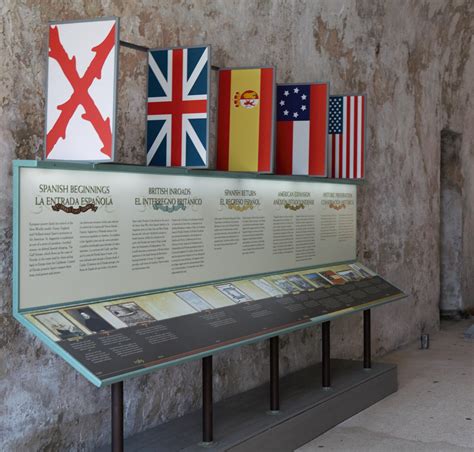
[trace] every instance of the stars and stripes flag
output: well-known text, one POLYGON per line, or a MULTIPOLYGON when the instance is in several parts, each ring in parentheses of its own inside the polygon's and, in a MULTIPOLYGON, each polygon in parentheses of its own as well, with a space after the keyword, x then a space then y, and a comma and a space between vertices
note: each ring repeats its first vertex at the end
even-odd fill
POLYGON ((365 96, 361 95, 346 95, 342 96, 330 96, 329 103, 329 142, 331 165, 331 177, 336 178, 364 178, 364 172, 365 127, 365 113, 366 105, 365 96))
POLYGON ((282 174, 308 175, 325 177, 327 173, 327 136, 328 96, 329 92, 328 83, 315 83, 311 84, 286 84, 277 86, 277 134, 276 157, 276 174, 282 174))
POLYGON ((274 68, 254 68, 242 69, 223 69, 219 71, 218 125, 217 140, 217 170, 229 171, 268 172, 273 172, 274 143, 273 136, 273 110, 275 97, 274 93, 275 81, 274 68))
POLYGON ((149 51, 147 122, 147 165, 163 166, 208 167, 208 105, 209 83, 209 46, 194 47, 156 50, 149 51))

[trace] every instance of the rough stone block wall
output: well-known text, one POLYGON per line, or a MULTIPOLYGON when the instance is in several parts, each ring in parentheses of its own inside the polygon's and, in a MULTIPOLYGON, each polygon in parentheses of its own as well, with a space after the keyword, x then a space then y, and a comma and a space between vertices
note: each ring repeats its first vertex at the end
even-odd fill
MULTIPOLYGON (((90 450, 109 441, 109 390, 94 388, 11 318, 12 159, 36 159, 43 154, 44 111, 48 21, 115 15, 121 17, 121 36, 124 40, 151 47, 211 43, 213 64, 220 66, 276 65, 278 82, 330 80, 332 93, 364 92, 368 94, 367 183, 360 188, 358 252, 360 259, 411 294, 407 301, 378 308, 373 315, 373 351, 379 356, 416 338, 421 330, 432 331, 439 327, 440 132, 444 127, 463 134, 461 155, 464 181, 464 267, 463 292, 473 305, 474 275, 474 210, 473 83, 474 66, 473 43, 474 3, 468 0, 334 0, 330 1, 264 0, 145 0, 138 2, 128 0, 3 0, 0 4, 0 401, 0 451, 90 450)), ((200 364, 196 361, 125 382, 127 436, 200 407, 200 364)), ((127 163, 144 163, 145 55, 123 48, 120 53, 118 132, 118 159, 127 163)), ((263 343, 216 355, 215 369, 215 394, 217 400, 267 381, 268 346, 263 343)), ((319 327, 282 337, 281 349, 281 371, 285 373, 319 361, 319 327)), ((359 316, 332 322, 334 356, 356 358, 362 355, 361 320, 359 316)))

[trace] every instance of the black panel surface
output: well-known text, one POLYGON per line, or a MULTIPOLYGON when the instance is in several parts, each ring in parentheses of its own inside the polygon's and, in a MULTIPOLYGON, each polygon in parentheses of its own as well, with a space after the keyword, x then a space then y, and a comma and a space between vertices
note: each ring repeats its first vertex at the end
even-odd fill
POLYGON ((342 286, 318 289, 282 296, 247 302, 225 307, 158 321, 149 322, 134 326, 78 338, 60 341, 59 345, 96 376, 102 380, 123 374, 210 350, 226 345, 257 337, 297 325, 312 324, 321 316, 335 313, 348 308, 353 308, 394 295, 404 295, 401 291, 378 276, 369 279, 346 284, 342 286))

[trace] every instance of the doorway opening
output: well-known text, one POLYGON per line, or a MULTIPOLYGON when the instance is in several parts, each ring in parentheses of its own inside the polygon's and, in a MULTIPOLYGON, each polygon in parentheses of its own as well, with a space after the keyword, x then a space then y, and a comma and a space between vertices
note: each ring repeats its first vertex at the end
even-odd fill
POLYGON ((462 134, 444 128, 441 133, 440 190, 440 313, 442 318, 460 318, 463 309, 462 290, 463 265, 462 261, 463 239, 463 178, 461 164, 461 156, 462 134))

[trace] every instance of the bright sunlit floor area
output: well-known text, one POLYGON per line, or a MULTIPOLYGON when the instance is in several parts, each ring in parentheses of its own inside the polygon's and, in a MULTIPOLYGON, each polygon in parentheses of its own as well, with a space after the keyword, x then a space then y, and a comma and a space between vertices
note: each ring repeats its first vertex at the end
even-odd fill
POLYGON ((474 338, 466 338, 463 333, 472 325, 472 320, 442 322, 440 331, 430 337, 430 349, 421 351, 419 343, 415 343, 387 355, 380 361, 398 364, 399 388, 398 392, 384 399, 334 428, 297 450, 297 452, 329 451, 400 452, 451 452, 474 451, 474 338))

